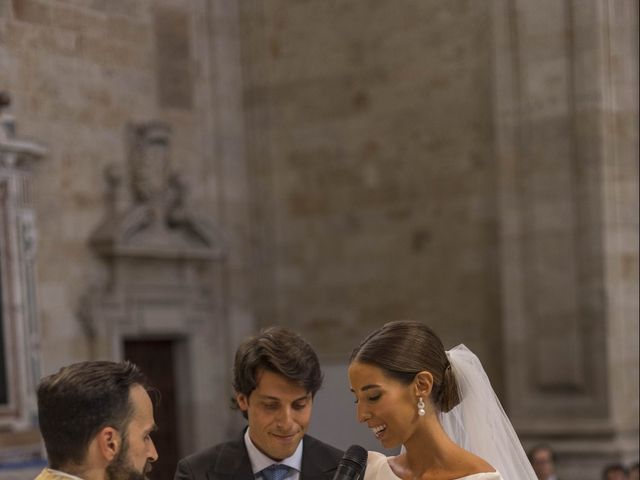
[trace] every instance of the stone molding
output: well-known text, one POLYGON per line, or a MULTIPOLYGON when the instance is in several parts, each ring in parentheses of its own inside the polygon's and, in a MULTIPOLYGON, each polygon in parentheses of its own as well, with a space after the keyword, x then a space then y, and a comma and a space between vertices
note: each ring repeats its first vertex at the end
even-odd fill
POLYGON ((92 358, 122 359, 124 342, 131 339, 169 339, 178 345, 176 370, 180 443, 184 454, 200 447, 202 438, 211 437, 210 432, 197 422, 197 411, 225 411, 220 403, 226 396, 228 360, 225 356, 227 339, 223 306, 225 249, 220 235, 213 223, 191 208, 186 200, 187 187, 169 167, 169 128, 156 121, 129 127, 130 153, 126 170, 110 165, 104 175, 108 188, 106 199, 106 214, 89 240, 91 248, 107 264, 107 280, 103 285, 89 288, 81 299, 77 315, 90 345, 92 358), (121 191, 127 183, 130 188, 129 192, 121 191), (128 206, 122 198, 133 199, 128 206))
POLYGON ((32 170, 37 161, 45 157, 47 150, 41 144, 18 137, 15 119, 7 110, 10 103, 8 93, 0 92, 0 313, 0 340, 4 340, 0 352, 4 354, 2 375, 4 398, 0 406, 0 465, 6 461, 14 463, 42 457, 41 443, 37 434, 37 407, 35 389, 40 377, 40 332, 37 314, 35 268, 37 233, 35 217, 30 194, 32 170))

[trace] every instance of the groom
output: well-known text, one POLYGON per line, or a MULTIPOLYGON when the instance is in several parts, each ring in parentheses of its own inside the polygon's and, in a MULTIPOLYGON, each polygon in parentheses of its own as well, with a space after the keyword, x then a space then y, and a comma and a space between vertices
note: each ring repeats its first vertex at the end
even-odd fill
POLYGON ((220 444, 182 459, 178 464, 174 480, 219 480, 223 479, 294 480, 331 480, 342 455, 341 451, 306 434, 311 415, 313 400, 322 383, 322 374, 317 356, 309 344, 297 334, 280 327, 271 327, 241 344, 236 353, 233 371, 233 384, 235 391, 234 404, 248 421, 248 427, 240 438, 220 444))

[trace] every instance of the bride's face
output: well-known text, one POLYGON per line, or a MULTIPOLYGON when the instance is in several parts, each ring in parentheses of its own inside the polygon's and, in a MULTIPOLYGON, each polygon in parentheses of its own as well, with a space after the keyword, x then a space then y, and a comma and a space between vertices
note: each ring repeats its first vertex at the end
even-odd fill
POLYGON ((368 364, 355 361, 349 366, 348 373, 351 390, 354 394, 358 421, 366 424, 385 448, 392 448, 402 444, 410 437, 418 418, 416 403, 417 398, 414 384, 406 385, 387 376, 381 368, 368 364))

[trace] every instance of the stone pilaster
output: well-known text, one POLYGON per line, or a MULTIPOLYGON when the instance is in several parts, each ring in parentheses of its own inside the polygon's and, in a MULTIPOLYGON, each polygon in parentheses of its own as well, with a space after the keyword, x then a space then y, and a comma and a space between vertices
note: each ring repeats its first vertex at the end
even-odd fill
POLYGON ((34 142, 17 136, 15 118, 7 112, 10 101, 8 93, 0 92, 0 424, 0 468, 7 465, 18 466, 39 462, 42 457, 41 441, 37 429, 37 409, 35 388, 40 376, 40 332, 37 314, 35 264, 37 241, 36 217, 31 200, 31 178, 35 161, 45 156, 45 148, 34 142))
POLYGON ((495 115, 500 178, 501 261, 508 403, 514 423, 526 445, 543 440, 558 449, 562 479, 596 479, 605 462, 631 459, 638 451, 638 338, 637 133, 637 4, 630 1, 614 2, 596 0, 587 2, 506 0, 494 2, 495 62, 495 115))
MULTIPOLYGON (((226 401, 232 393, 230 373, 235 350, 242 340, 255 332, 256 324, 254 313, 252 284, 257 274, 252 257, 250 235, 253 228, 250 218, 250 204, 253 192, 249 182, 249 175, 246 154, 245 115, 243 109, 243 91, 244 73, 241 58, 241 47, 240 2, 229 2, 225 0, 212 0, 207 2, 206 19, 210 33, 206 61, 209 77, 209 106, 206 120, 209 126, 208 140, 215 157, 208 167, 213 173, 206 188, 216 193, 218 204, 216 215, 229 247, 225 263, 224 282, 225 293, 223 309, 225 314, 228 343, 224 353, 229 363, 226 376, 220 379, 229 395, 224 397, 226 401)), ((212 434, 221 439, 237 436, 246 423, 238 412, 230 412, 231 419, 226 430, 212 434)), ((211 414, 205 411, 202 415, 211 414)))

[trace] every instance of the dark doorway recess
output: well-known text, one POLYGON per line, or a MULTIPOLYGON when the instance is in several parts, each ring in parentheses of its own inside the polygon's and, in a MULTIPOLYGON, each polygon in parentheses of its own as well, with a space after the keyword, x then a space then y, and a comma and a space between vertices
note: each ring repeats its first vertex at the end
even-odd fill
POLYGON ((159 391, 161 397, 154 406, 154 414, 156 423, 159 427, 158 431, 153 433, 152 437, 160 458, 153 465, 153 470, 149 476, 150 480, 165 480, 173 478, 179 455, 176 404, 175 349, 176 340, 140 339, 124 341, 124 357, 137 365, 147 377, 151 385, 159 391))

